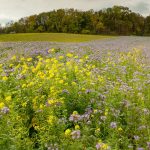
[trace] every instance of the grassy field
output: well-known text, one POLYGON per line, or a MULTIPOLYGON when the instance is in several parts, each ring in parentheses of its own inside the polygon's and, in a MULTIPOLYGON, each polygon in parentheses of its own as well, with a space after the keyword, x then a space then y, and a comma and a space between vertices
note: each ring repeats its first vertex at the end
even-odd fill
POLYGON ((12 42, 25 41, 43 41, 60 42, 83 42, 93 40, 97 40, 101 39, 110 38, 111 36, 94 35, 88 35, 74 34, 58 33, 24 33, 26 34, 22 33, 24 34, 1 34, 0 37, 0 42, 7 42, 14 41, 12 42))

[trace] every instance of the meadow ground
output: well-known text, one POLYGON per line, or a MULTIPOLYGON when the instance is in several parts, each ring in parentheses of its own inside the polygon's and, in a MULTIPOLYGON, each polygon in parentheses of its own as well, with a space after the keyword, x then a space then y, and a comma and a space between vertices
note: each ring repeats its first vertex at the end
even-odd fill
POLYGON ((0 34, 0 42, 11 42, 9 41, 18 42, 23 41, 27 42, 32 41, 42 41, 59 42, 83 42, 87 41, 103 39, 112 37, 110 36, 93 35, 74 34, 58 33, 24 33, 20 34, 0 34))
POLYGON ((150 57, 150 37, 125 37, 111 38, 85 42, 71 43, 64 42, 61 38, 60 42, 4 42, 0 43, 0 134, 0 147, 4 150, 27 150, 49 150, 54 149, 59 150, 63 149, 72 150, 81 150, 85 149, 90 150, 150 150, 150 65, 149 61, 150 57))
MULTIPOLYGON (((46 55, 48 50, 48 49, 53 48, 60 49, 64 51, 65 52, 70 51, 78 53, 85 53, 88 51, 90 54, 92 51, 91 57, 93 56, 95 60, 100 58, 102 53, 106 53, 108 51, 121 51, 128 51, 134 49, 132 48, 142 49, 144 55, 145 55, 150 58, 150 49, 149 51, 150 43, 150 37, 141 37, 127 36, 111 38, 103 38, 99 40, 94 41, 94 38, 92 38, 92 41, 82 42, 73 42, 71 39, 71 42, 63 42, 63 38, 59 38, 61 36, 57 36, 57 38, 58 38, 60 42, 52 42, 54 41, 48 42, 45 41, 41 42, 35 42, 28 40, 30 41, 22 42, 11 42, 13 41, 7 42, 0 42, 0 61, 1 61, 5 58, 9 58, 13 55, 17 53, 18 54, 22 53, 25 55, 32 55, 40 53, 46 55)), ((77 37, 79 36, 77 35, 72 35, 77 37)), ((36 38, 40 37, 40 35, 36 38)), ((0 35, 0 36, 4 36, 2 35, 0 35)), ((64 34, 59 34, 62 35, 64 34)), ((65 34, 68 35, 70 34, 65 34)), ((7 35, 10 36, 12 35, 7 35)))

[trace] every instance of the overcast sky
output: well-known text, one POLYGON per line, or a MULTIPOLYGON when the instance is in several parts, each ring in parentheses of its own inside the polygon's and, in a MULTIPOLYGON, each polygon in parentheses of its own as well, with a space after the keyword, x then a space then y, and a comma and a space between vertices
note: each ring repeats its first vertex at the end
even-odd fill
POLYGON ((91 9, 98 10, 109 7, 111 7, 114 5, 120 5, 129 7, 132 10, 141 14, 145 16, 150 15, 150 0, 0 0, 0 24, 4 25, 7 22, 11 20, 16 20, 22 17, 23 17, 48 11, 55 9, 62 8, 74 8, 82 10, 87 10, 91 9))

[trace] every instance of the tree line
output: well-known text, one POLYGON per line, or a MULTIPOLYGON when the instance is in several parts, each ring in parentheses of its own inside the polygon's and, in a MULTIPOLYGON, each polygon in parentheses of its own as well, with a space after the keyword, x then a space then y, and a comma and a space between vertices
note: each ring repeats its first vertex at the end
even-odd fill
POLYGON ((25 33, 44 32, 65 33, 72 33, 91 34, 95 34, 128 35, 150 35, 150 16, 144 17, 138 13, 132 12, 128 7, 120 6, 114 6, 111 8, 103 9, 98 11, 90 10, 86 11, 82 11, 74 9, 61 9, 55 10, 48 12, 44 12, 37 15, 33 15, 28 17, 21 18, 19 21, 15 22, 10 22, 6 24, 6 27, 0 27, 0 33, 25 33))

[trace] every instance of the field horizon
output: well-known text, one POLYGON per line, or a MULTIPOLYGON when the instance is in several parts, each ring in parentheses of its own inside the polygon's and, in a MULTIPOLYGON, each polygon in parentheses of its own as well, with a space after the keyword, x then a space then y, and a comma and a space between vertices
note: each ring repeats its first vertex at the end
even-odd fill
POLYGON ((93 40, 99 40, 109 38, 113 38, 116 36, 102 35, 94 35, 82 34, 78 34, 62 33, 17 33, 13 34, 0 34, 0 42, 18 42, 23 41, 27 42, 32 41, 41 41, 58 42, 85 42, 93 40))

